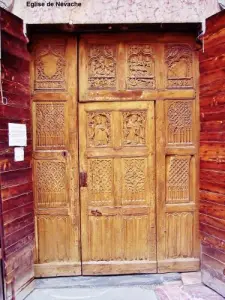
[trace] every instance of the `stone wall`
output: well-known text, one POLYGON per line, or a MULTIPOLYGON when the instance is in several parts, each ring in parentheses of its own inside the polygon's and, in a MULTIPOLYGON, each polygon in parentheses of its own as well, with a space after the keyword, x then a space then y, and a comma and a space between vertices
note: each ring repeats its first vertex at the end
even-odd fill
POLYGON ((62 23, 85 24, 132 23, 176 23, 197 22, 201 22, 206 18, 214 14, 219 11, 218 0, 132 0, 76 0, 77 3, 81 3, 81 6, 68 7, 56 6, 56 2, 60 2, 68 5, 75 2, 74 0, 30 0, 0 0, 8 5, 13 4, 12 12, 25 20, 26 23, 34 24, 39 23, 62 23), (45 3, 43 7, 27 7, 27 2, 33 2, 45 3), (53 3, 52 7, 47 6, 48 1, 53 3))

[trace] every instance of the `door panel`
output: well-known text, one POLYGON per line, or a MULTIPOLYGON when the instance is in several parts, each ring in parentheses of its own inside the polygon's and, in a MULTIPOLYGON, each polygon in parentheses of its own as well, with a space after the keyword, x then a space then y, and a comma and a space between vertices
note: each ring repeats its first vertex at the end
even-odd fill
POLYGON ((77 39, 64 35, 38 35, 33 37, 33 58, 31 67, 33 96, 33 132, 34 142, 33 146, 34 170, 34 176, 35 180, 34 189, 36 224, 36 246, 35 275, 39 277, 45 276, 60 276, 81 274, 81 267, 79 247, 80 238, 79 223, 80 219, 79 210, 78 167, 78 152, 77 125, 74 121, 77 117, 76 81, 77 51, 77 39))
POLYGON ((155 147, 154 102, 130 102, 122 103, 107 103, 79 104, 80 119, 79 123, 80 133, 80 172, 87 172, 87 186, 81 187, 82 256, 83 263, 83 274, 103 274, 156 272, 156 242, 155 219, 155 147))

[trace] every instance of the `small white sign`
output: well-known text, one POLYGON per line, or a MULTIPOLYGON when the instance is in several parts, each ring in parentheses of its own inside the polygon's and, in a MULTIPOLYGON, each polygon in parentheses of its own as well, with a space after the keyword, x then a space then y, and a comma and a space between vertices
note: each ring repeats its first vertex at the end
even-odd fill
POLYGON ((24 147, 15 147, 14 150, 14 161, 24 161, 24 147))
POLYGON ((24 124, 8 123, 8 128, 9 142, 9 146, 27 146, 27 132, 26 125, 24 124))

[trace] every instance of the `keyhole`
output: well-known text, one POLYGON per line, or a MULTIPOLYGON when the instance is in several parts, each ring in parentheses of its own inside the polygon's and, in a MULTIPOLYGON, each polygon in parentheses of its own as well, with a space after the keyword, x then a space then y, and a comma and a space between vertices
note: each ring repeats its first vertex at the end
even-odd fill
POLYGON ((67 151, 63 151, 62 153, 63 157, 66 157, 67 155, 67 151))

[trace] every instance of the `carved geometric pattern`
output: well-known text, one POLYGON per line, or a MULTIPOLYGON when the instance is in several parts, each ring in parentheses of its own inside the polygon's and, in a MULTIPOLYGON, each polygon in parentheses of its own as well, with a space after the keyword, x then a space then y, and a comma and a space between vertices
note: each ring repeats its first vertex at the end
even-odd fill
POLYGON ((132 193, 144 192, 145 190, 145 159, 125 159, 125 186, 126 190, 132 193))
POLYGON ((57 147, 62 148, 65 144, 65 137, 64 139, 65 131, 65 108, 63 103, 49 103, 45 104, 37 103, 36 106, 36 144, 37 148, 44 148, 49 147, 53 148, 57 147))
POLYGON ((110 145, 111 143, 111 114, 106 112, 92 112, 88 113, 88 122, 87 126, 88 138, 88 146, 91 147, 105 147, 110 145))
POLYGON ((170 45, 166 47, 166 62, 168 70, 167 73, 167 87, 170 88, 191 88, 193 85, 193 80, 192 63, 193 65, 192 56, 192 51, 190 47, 191 46, 185 45, 180 44, 178 45, 170 45))
POLYGON ((167 113, 168 121, 168 143, 175 144, 183 144, 192 143, 192 102, 190 101, 169 101, 168 109, 167 113))
POLYGON ((167 193, 166 202, 169 203, 185 202, 189 201, 189 175, 190 157, 170 157, 169 161, 168 170, 167 189, 167 193))
POLYGON ((128 112, 123 112, 123 144, 127 146, 142 145, 146 144, 146 111, 130 111, 128 112))
POLYGON ((88 81, 90 89, 106 89, 115 88, 116 84, 116 47, 111 45, 93 45, 89 48, 88 59, 88 81))
POLYGON ((155 89, 155 64, 153 56, 153 50, 151 46, 147 44, 143 44, 145 45, 130 45, 128 49, 128 56, 127 63, 128 71, 127 84, 127 88, 132 89, 155 89))
POLYGON ((36 200, 38 207, 61 207, 66 205, 66 168, 65 163, 61 162, 45 161, 36 161, 36 172, 35 176, 36 180, 36 200))
POLYGON ((90 177, 91 190, 99 192, 111 192, 112 190, 112 162, 111 160, 101 159, 92 159, 90 165, 90 173, 91 179, 90 177))
POLYGON ((65 43, 53 41, 50 43, 43 43, 37 46, 36 52, 35 67, 35 90, 65 90, 65 68, 66 64, 65 57, 65 43))

